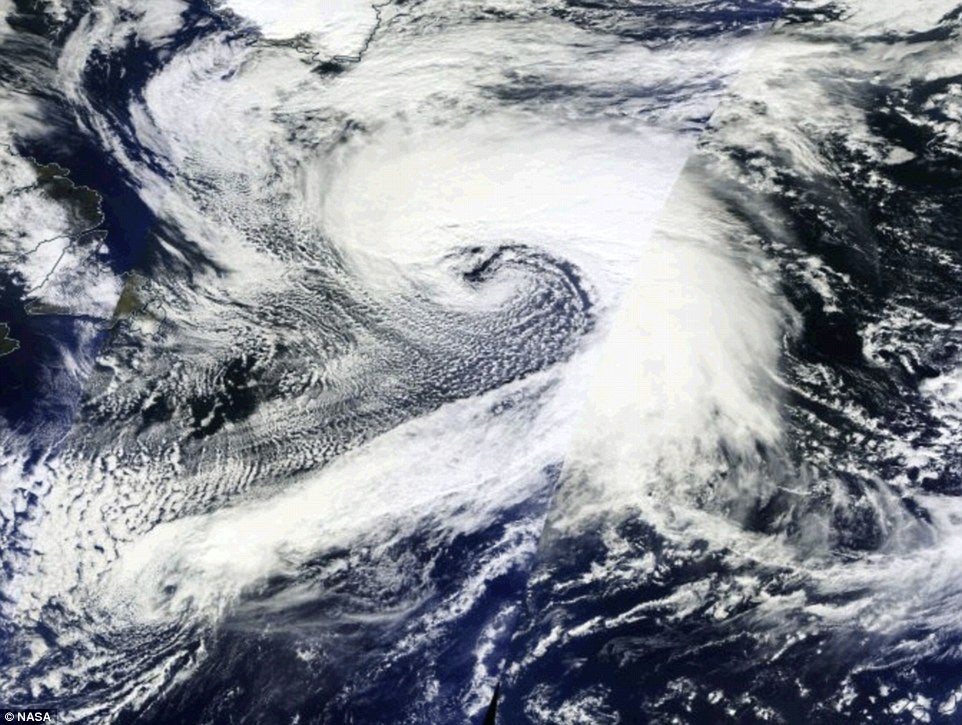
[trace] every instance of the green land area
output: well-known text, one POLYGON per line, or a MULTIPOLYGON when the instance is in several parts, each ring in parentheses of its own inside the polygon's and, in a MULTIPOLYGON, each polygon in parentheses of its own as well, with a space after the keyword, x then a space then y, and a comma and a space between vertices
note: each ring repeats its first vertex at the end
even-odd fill
POLYGON ((0 323, 0 357, 11 353, 19 349, 20 345, 18 341, 9 336, 10 329, 8 323, 0 323))

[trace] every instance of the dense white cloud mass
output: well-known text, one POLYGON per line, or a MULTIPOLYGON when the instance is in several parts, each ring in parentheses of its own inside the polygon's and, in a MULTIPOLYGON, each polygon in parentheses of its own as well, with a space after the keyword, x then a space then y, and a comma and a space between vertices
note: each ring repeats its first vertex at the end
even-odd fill
POLYGON ((307 35, 312 46, 326 55, 357 55, 362 49, 377 22, 377 9, 369 2, 362 0, 300 0, 284 3, 259 0, 229 0, 221 5, 255 24, 265 38, 286 39, 307 35))
POLYGON ((602 361, 565 465, 508 675, 505 715, 539 723, 582 722, 589 712, 615 722, 628 711, 678 721, 947 722, 956 716, 958 679, 943 667, 957 661, 958 601, 958 435, 958 225, 953 219, 958 142, 959 13, 954 3, 850 3, 798 7, 759 46, 722 103, 652 237, 670 239, 676 255, 693 245, 701 254, 686 262, 651 259, 639 273, 600 352, 602 361), (666 325, 651 317, 652 299, 671 299, 677 312, 666 325), (708 266, 704 249, 726 250, 748 276, 729 271, 724 256, 708 266), (623 678, 635 678, 634 694, 616 687, 623 678))

